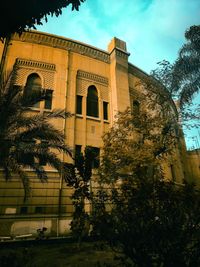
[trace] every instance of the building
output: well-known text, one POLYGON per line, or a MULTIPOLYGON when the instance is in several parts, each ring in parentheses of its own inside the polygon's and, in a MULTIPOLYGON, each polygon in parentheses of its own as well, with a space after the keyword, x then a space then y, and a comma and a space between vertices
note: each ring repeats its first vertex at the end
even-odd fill
MULTIPOLYGON (((13 67, 17 67, 17 77, 16 84, 27 88, 34 85, 44 88, 49 94, 49 100, 33 108, 33 112, 49 112, 55 108, 64 109, 74 114, 73 118, 58 121, 56 126, 65 132, 66 143, 77 151, 84 151, 86 146, 91 146, 98 154, 102 145, 102 134, 112 126, 115 114, 126 109, 140 104, 139 98, 141 87, 137 86, 139 81, 149 78, 147 74, 132 64, 128 62, 129 53, 127 51, 125 42, 116 38, 111 41, 107 52, 80 42, 44 33, 35 31, 24 33, 19 37, 16 33, 11 39, 9 44, 1 44, 0 49, 4 71, 11 72, 13 67)), ((34 173, 29 170, 32 183, 32 196, 23 204, 23 188, 16 176, 7 184, 1 177, 0 196, 0 235, 17 235, 29 233, 35 233, 37 229, 45 226, 52 235, 66 234, 69 229, 69 225, 73 210, 71 199, 72 189, 67 187, 57 172, 47 166, 46 168, 49 178, 48 183, 42 184, 34 177, 34 173)), ((165 166, 167 178, 176 180, 178 176, 181 182, 184 177, 185 146, 183 142, 176 150, 175 157, 170 161, 165 166)), ((174 113, 176 113, 176 106, 164 90, 159 85, 157 89, 166 95, 174 113)), ((64 161, 72 162, 72 160, 61 154, 64 161)))
POLYGON ((189 167, 188 174, 188 179, 189 181, 195 183, 199 188, 200 186, 200 149, 195 149, 187 151, 187 155, 188 169, 189 167))

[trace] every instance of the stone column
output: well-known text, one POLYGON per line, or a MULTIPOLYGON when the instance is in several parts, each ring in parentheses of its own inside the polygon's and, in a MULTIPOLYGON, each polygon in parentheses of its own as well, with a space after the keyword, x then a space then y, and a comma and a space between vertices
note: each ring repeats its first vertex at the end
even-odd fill
POLYGON ((110 106, 112 107, 111 110, 111 123, 113 123, 114 118, 115 114, 119 111, 123 111, 129 106, 130 106, 129 83, 128 78, 128 58, 130 54, 127 51, 125 42, 115 37, 111 41, 108 47, 108 50, 110 54, 110 61, 111 59, 110 67, 110 71, 111 101, 110 106))

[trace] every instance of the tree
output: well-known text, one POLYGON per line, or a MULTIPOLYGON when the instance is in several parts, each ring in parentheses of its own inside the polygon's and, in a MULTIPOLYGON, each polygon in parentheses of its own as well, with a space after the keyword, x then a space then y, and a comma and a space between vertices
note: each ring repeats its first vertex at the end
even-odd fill
POLYGON ((197 128, 200 126, 200 105, 194 101, 193 101, 199 92, 200 84, 199 82, 200 78, 200 26, 192 26, 185 34, 187 41, 180 50, 179 55, 176 61, 172 64, 165 60, 158 62, 159 67, 151 72, 151 75, 159 81, 167 90, 171 94, 172 98, 176 101, 180 115, 181 121, 182 126, 186 129, 197 128))
POLYGON ((189 104, 192 100, 196 93, 198 93, 200 88, 200 26, 191 26, 185 33, 185 38, 186 36, 187 43, 183 45, 179 52, 178 58, 172 65, 168 61, 164 60, 158 63, 160 67, 150 73, 163 84, 172 95, 174 97, 179 100, 180 108, 183 109, 185 105, 189 104))
POLYGON ((167 155, 172 152, 174 147, 176 144, 179 137, 179 127, 177 122, 177 118, 175 113, 171 111, 170 105, 165 96, 154 93, 150 91, 142 96, 141 97, 141 102, 143 106, 138 113, 133 113, 129 108, 124 112, 119 112, 116 118, 116 122, 109 132, 104 135, 103 140, 104 142, 103 155, 101 160, 102 164, 100 170, 100 174, 103 173, 103 178, 110 183, 111 181, 115 182, 120 176, 122 174, 127 172, 137 176, 145 172, 147 174, 155 168, 158 172, 162 172, 160 165, 167 155), (142 103, 142 97, 144 101, 142 103))
POLYGON ((82 153, 76 154, 75 159, 75 165, 72 166, 72 175, 66 176, 66 180, 69 185, 73 187, 74 192, 71 198, 73 202, 74 208, 73 218, 71 224, 71 228, 73 237, 77 240, 78 246, 79 246, 82 239, 88 236, 90 225, 90 217, 88 213, 85 208, 86 200, 90 206, 91 205, 92 199, 92 194, 90 186, 91 185, 92 169, 92 165, 95 160, 97 160, 95 151, 90 148, 92 147, 87 146, 84 152, 84 156, 82 153), (75 177, 72 180, 71 177, 75 177), (70 180, 70 182, 67 181, 70 180))
POLYGON ((175 74, 177 80, 178 80, 177 71, 177 69, 175 73, 174 69, 174 65, 169 62, 165 60, 158 62, 159 67, 151 72, 151 75, 155 78, 160 82, 161 86, 164 86, 165 90, 167 89, 171 96, 177 104, 177 108, 179 115, 181 119, 181 126, 186 128, 184 129, 198 128, 200 125, 200 115, 199 109, 200 111, 200 106, 198 103, 194 103, 192 99, 193 98, 195 97, 195 92, 194 94, 190 96, 190 102, 184 101, 184 94, 186 94, 182 91, 182 87, 177 90, 174 89, 174 76, 175 74))
POLYGON ((94 196, 93 202, 94 206, 92 217, 93 227, 93 234, 109 243, 112 248, 116 251, 118 258, 123 261, 123 266, 146 267, 161 266, 165 267, 186 266, 199 266, 200 260, 198 253, 200 246, 200 220, 198 208, 200 201, 200 194, 192 185, 184 184, 179 186, 171 182, 165 180, 162 165, 162 161, 172 152, 178 138, 175 119, 167 103, 162 101, 156 107, 155 102, 157 102, 154 95, 152 95, 154 110, 141 110, 138 115, 132 114, 130 110, 120 113, 113 128, 104 137, 104 142, 103 153, 100 170, 100 189, 94 196))
POLYGON ((179 52, 179 56, 174 65, 173 72, 174 73, 172 87, 173 85, 174 90, 181 89, 180 98, 180 106, 190 103, 195 93, 199 92, 200 88, 200 25, 196 26, 192 26, 186 31, 185 36, 187 43, 183 45, 179 52))
POLYGON ((16 32, 20 34, 25 30, 32 28, 36 30, 35 25, 42 25, 42 21, 43 17, 47 23, 47 16, 49 15, 54 16, 52 15, 58 16, 62 14, 62 8, 64 8, 71 4, 73 9, 79 10, 80 3, 86 0, 58 0, 54 1, 42 0, 31 0, 27 1, 25 0, 15 1, 1 1, 0 5, 0 9, 2 14, 0 17, 0 37, 2 41, 11 34, 16 32))
POLYGON ((59 119, 64 119, 72 115, 61 110, 55 110, 47 114, 43 113, 31 114, 31 107, 38 102, 48 98, 45 92, 32 93, 28 95, 23 93, 23 88, 14 85, 14 73, 8 79, 1 80, 0 87, 0 165, 3 169, 6 180, 11 179, 13 174, 18 175, 23 184, 25 192, 25 199, 27 198, 30 192, 30 184, 28 175, 24 168, 29 167, 33 170, 42 182, 47 181, 47 175, 43 166, 43 162, 52 166, 61 174, 63 168, 63 164, 61 160, 58 156, 58 152, 66 153, 71 155, 71 151, 65 143, 63 132, 54 127, 50 120, 59 119))
POLYGON ((95 214, 93 221, 94 234, 98 235, 100 239, 106 241, 116 253, 117 257, 123 263, 122 266, 147 267, 174 267, 178 266, 187 267, 199 266, 200 262, 199 252, 200 246, 200 218, 199 214, 200 194, 192 185, 186 184, 178 186, 171 182, 167 182, 162 180, 156 180, 151 176, 145 177, 125 176, 123 183, 119 184, 108 193, 108 190, 102 189, 99 193, 96 199, 95 214), (104 207, 109 205, 109 211, 104 207))

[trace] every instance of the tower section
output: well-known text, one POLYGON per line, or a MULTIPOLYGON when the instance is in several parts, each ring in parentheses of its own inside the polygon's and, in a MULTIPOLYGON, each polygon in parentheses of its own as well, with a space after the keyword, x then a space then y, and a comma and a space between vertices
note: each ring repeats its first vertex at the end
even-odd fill
POLYGON ((115 114, 119 111, 123 111, 129 106, 130 100, 129 90, 128 73, 128 58, 130 54, 127 51, 125 42, 115 37, 111 40, 111 41, 108 47, 108 50, 110 54, 110 87, 111 89, 110 94, 111 108, 112 106, 111 115, 111 122, 113 122, 115 114))

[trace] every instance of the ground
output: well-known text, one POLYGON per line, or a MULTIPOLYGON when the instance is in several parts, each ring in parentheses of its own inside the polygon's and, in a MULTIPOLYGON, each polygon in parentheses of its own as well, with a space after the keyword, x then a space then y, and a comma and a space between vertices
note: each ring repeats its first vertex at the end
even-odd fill
POLYGON ((107 247, 101 245, 103 244, 96 242, 84 242, 79 246, 73 242, 52 243, 46 242, 39 242, 25 243, 27 242, 19 243, 19 240, 17 243, 11 245, 7 243, 1 244, 0 253, 0 266, 3 267, 42 267, 46 266, 51 267, 105 267, 118 266, 114 258, 114 253, 107 247))

